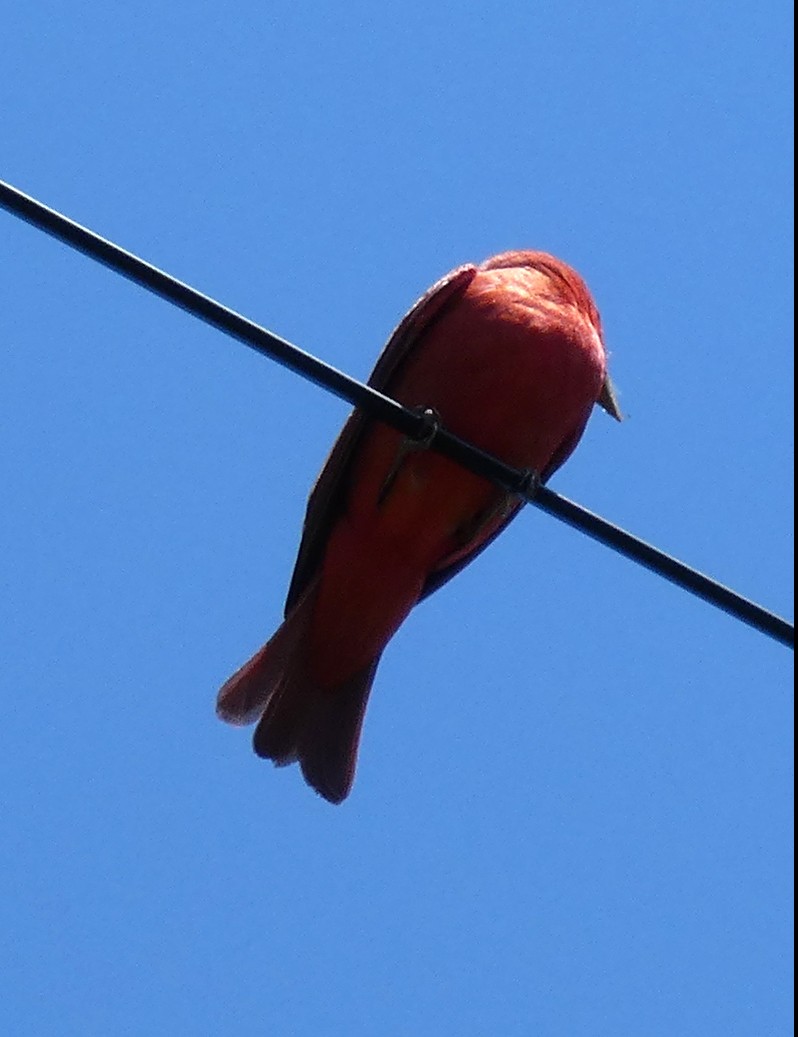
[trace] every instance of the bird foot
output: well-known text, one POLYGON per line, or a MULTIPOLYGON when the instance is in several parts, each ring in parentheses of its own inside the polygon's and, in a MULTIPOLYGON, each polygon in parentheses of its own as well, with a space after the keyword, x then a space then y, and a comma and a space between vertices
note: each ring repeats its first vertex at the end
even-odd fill
POLYGON ((381 487, 377 501, 378 507, 383 504, 394 484, 401 468, 408 455, 416 451, 429 449, 442 425, 441 418, 437 411, 430 407, 421 407, 413 408, 422 420, 422 424, 419 433, 413 437, 407 436, 402 439, 392 466, 381 487))
POLYGON ((524 469, 516 491, 517 496, 521 497, 523 501, 528 502, 534 500, 538 490, 543 484, 540 476, 537 471, 530 469, 524 469))

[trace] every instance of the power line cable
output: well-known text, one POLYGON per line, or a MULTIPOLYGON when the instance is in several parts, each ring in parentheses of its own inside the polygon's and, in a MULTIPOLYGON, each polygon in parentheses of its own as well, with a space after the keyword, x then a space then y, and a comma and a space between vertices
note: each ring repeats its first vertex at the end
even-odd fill
POLYGON ((356 380, 91 231, 0 180, 0 205, 29 223, 238 340, 414 439, 423 440, 426 445, 627 557, 781 643, 794 648, 794 626, 786 620, 535 481, 528 472, 515 469, 457 437, 437 423, 431 423, 428 413, 407 408, 367 385, 356 380))

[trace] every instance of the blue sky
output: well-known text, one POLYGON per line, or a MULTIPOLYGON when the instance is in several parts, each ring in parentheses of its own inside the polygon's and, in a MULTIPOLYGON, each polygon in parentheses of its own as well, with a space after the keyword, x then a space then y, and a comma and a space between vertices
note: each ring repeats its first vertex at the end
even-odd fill
MULTIPOLYGON (((345 405, 7 215, 0 214, 2 293, 0 641, 0 823, 0 1029, 16 1035, 529 1035, 774 1035, 788 1032, 791 1017, 792 654, 773 642, 531 509, 469 570, 413 614, 384 656, 368 715, 354 794, 338 809, 313 796, 294 769, 278 771, 250 754, 249 735, 216 722, 215 689, 278 625, 309 489, 345 414, 345 405)), ((354 375, 365 377, 393 325, 424 288, 451 267, 513 246, 551 250, 581 270, 598 300, 627 422, 619 427, 597 412, 579 449, 551 486, 779 612, 792 616, 792 316, 791 19, 786 3, 405 3, 59 4, 10 5, 0 46, 0 176, 354 375)))

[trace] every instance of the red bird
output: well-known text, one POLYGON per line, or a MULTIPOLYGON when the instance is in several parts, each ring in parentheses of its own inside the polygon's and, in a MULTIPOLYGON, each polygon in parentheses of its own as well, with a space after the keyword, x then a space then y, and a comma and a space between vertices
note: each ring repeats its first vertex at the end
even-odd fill
MULTIPOLYGON (((353 783, 359 737, 369 693, 383 649, 415 604, 441 586, 481 551, 515 515, 522 502, 435 452, 418 448, 397 432, 355 411, 344 427, 310 497, 299 552, 286 603, 285 620, 269 642, 221 687, 217 715, 234 725, 256 722, 254 752, 281 765, 298 761, 307 782, 326 799, 337 804, 347 796, 353 783)), ((433 408, 447 429, 515 467, 531 469, 545 482, 574 451, 595 403, 621 419, 608 375, 599 314, 583 279, 563 262, 543 252, 519 251, 500 254, 479 265, 460 266, 432 287, 403 318, 380 357, 368 384, 408 406, 433 408)))

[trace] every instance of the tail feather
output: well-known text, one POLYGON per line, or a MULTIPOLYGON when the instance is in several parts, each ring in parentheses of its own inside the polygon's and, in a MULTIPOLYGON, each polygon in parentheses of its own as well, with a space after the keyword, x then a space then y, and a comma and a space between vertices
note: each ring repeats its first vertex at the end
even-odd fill
POLYGON ((300 600, 271 639, 226 682, 218 693, 216 711, 220 719, 232 724, 244 726, 254 723, 261 717, 270 699, 284 680, 285 674, 295 668, 309 626, 316 588, 313 584, 300 600))
POLYGON ((369 694, 377 666, 377 659, 370 666, 334 689, 321 688, 309 680, 301 671, 289 674, 270 700, 254 734, 253 745, 258 756, 274 760, 277 766, 299 761, 305 779, 319 794, 332 803, 342 803, 351 789, 354 778, 360 734, 369 694))
POLYGON ((306 641, 316 593, 315 583, 306 592, 269 642, 235 673, 220 690, 217 702, 217 714, 226 722, 242 725, 258 722, 253 741, 255 752, 281 766, 298 761, 307 783, 329 802, 339 803, 348 795, 353 781, 362 722, 379 658, 336 688, 320 687, 310 675, 307 664, 306 641))

